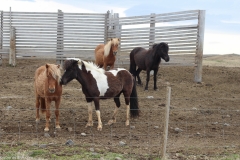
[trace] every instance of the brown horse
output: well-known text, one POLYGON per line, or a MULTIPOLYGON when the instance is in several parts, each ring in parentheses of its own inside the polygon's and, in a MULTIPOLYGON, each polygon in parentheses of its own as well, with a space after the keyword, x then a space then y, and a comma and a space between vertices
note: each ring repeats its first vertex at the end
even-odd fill
POLYGON ((55 106, 56 124, 56 128, 60 130, 59 119, 59 107, 61 99, 62 91, 62 85, 60 85, 61 73, 60 69, 60 65, 50 64, 46 64, 46 65, 39 67, 35 72, 35 79, 34 83, 36 100, 36 120, 37 124, 40 120, 39 113, 40 108, 39 108, 41 105, 41 109, 42 113, 46 113, 46 125, 44 131, 49 131, 50 111, 50 109, 51 101, 55 101, 55 106))
POLYGON ((116 57, 115 57, 117 53, 119 44, 120 43, 120 39, 118 38, 114 38, 109 41, 108 42, 108 43, 104 45, 105 44, 99 44, 95 49, 95 62, 99 67, 103 67, 106 70, 112 69, 114 68, 114 64, 116 59, 116 57))
POLYGON ((98 67, 94 64, 90 62, 86 62, 79 59, 69 59, 65 61, 64 67, 65 71, 63 75, 61 80, 61 84, 65 85, 74 79, 76 79, 82 86, 82 90, 85 95, 86 100, 88 103, 88 109, 89 119, 86 127, 93 126, 92 113, 92 102, 94 102, 96 112, 98 119, 98 125, 97 129, 101 131, 102 129, 102 123, 100 113, 100 107, 99 100, 102 99, 113 98, 116 106, 112 117, 108 123, 110 125, 116 122, 116 117, 118 110, 120 106, 120 101, 119 96, 123 93, 125 99, 126 109, 126 126, 130 125, 129 124, 129 113, 133 117, 139 117, 139 111, 137 94, 135 82, 134 78, 128 70, 121 68, 114 70, 106 71, 103 69, 98 67))

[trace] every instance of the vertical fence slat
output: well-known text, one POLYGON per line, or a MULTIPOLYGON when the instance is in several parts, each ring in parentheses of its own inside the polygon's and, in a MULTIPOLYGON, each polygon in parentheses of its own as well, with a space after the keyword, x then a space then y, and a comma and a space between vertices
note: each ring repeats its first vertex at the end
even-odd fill
MULTIPOLYGON (((0 50, 4 49, 3 48, 2 45, 3 47, 3 11, 1 11, 0 14, 1 14, 0 17, 0 26, 1 24, 0 29, 0 50)), ((2 55, 0 52, 0 67, 2 64, 2 55)))
POLYGON ((104 40, 104 44, 106 44, 108 40, 108 32, 109 28, 108 25, 108 21, 110 13, 110 11, 108 10, 105 16, 105 27, 104 40))
POLYGON ((152 13, 150 19, 150 28, 149 43, 149 47, 150 49, 155 41, 155 13, 152 13))
POLYGON ((167 145, 168 131, 169 115, 170 105, 171 89, 170 85, 171 84, 167 83, 166 101, 165 112, 165 120, 163 134, 162 152, 161 156, 162 154, 162 159, 165 160, 166 158, 166 149, 167 145))
POLYGON ((61 64, 62 66, 63 60, 58 60, 61 59, 61 55, 63 55, 60 53, 64 51, 63 50, 63 46, 64 48, 63 39, 63 34, 64 36, 63 31, 64 33, 63 24, 64 26, 63 21, 63 12, 60 10, 58 10, 57 25, 57 52, 61 52, 58 54, 56 56, 57 60, 56 61, 57 64, 61 64))
POLYGON ((195 72, 194 81, 197 82, 202 82, 202 65, 203 51, 204 37, 205 21, 205 10, 201 10, 199 11, 198 26, 198 41, 196 55, 195 60, 196 64, 197 64, 195 68, 195 72))
POLYGON ((14 66, 16 66, 16 40, 15 27, 11 27, 10 34, 10 43, 9 58, 9 65, 14 66))

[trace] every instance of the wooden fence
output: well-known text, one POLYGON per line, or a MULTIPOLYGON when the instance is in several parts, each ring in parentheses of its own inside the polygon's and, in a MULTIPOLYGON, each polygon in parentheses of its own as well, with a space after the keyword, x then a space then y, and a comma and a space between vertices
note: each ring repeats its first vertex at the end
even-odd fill
POLYGON ((194 80, 201 83, 202 77, 202 59, 203 49, 204 31, 205 11, 201 10, 195 10, 178 12, 161 14, 152 14, 143 16, 125 17, 119 17, 117 13, 104 13, 100 14, 84 13, 65 13, 60 10, 54 13, 48 12, 12 12, 11 10, 7 12, 0 11, 1 25, 0 53, 14 53, 14 49, 17 57, 18 58, 53 58, 59 60, 65 59, 65 57, 76 57, 90 60, 94 60, 94 50, 97 45, 101 43, 106 43, 109 38, 116 37, 121 38, 121 43, 116 64, 116 66, 120 66, 124 64, 129 64, 129 52, 135 47, 142 47, 147 48, 151 47, 154 43, 167 42, 169 45, 170 62, 166 63, 163 62, 162 65, 174 65, 195 66, 195 75, 194 80), (10 32, 15 36, 15 46, 11 45, 13 40, 10 39, 10 32), (10 50, 10 46, 15 47, 10 50))

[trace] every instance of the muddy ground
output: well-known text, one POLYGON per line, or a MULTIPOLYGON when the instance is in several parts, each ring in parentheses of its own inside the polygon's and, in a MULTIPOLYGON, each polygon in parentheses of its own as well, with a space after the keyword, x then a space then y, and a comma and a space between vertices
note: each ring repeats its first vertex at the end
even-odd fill
MULTIPOLYGON (((28 146, 47 144, 48 150, 61 156, 60 152, 62 148, 66 147, 65 143, 71 139, 75 145, 99 153, 109 152, 120 153, 128 157, 149 158, 158 157, 162 148, 163 139, 164 107, 166 103, 166 82, 169 82, 171 87, 171 103, 169 121, 169 129, 167 149, 167 154, 170 159, 184 159, 194 157, 200 159, 206 159, 206 157, 215 157, 240 153, 240 141, 239 137, 240 131, 240 67, 214 66, 205 59, 204 60, 202 83, 194 83, 194 67, 167 67, 163 66, 159 69, 158 78, 158 91, 153 91, 153 78, 152 76, 149 85, 149 91, 144 91, 143 86, 137 86, 141 116, 130 121, 130 126, 125 127, 125 105, 121 95, 122 106, 117 118, 117 123, 111 126, 105 125, 111 117, 115 106, 113 100, 102 100, 100 104, 101 106, 101 116, 104 124, 102 132, 97 131, 97 118, 94 111, 93 117, 95 122, 93 127, 85 128, 88 118, 86 102, 79 83, 75 80, 63 87, 63 94, 60 109, 60 120, 61 130, 55 130, 54 125, 55 116, 54 113, 54 105, 51 106, 52 111, 52 120, 49 133, 44 135, 43 129, 45 124, 44 115, 41 115, 41 120, 40 124, 35 124, 35 100, 33 84, 35 70, 41 65, 48 63, 55 63, 55 60, 46 60, 27 59, 23 60, 17 60, 17 67, 8 67, 6 59, 0 69, 0 119, 1 123, 0 127, 0 145, 26 144, 24 150, 28 146)), ((146 76, 145 71, 141 75, 144 86, 146 76)), ((77 154, 81 151, 74 151, 67 153, 63 153, 70 155, 77 154)), ((0 156, 4 154, 4 150, 2 148, 0 156)))

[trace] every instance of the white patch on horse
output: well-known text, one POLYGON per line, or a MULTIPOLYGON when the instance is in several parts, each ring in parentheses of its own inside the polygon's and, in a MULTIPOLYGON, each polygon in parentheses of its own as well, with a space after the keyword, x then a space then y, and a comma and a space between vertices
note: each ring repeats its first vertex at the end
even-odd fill
POLYGON ((116 76, 118 72, 122 70, 127 70, 123 68, 118 68, 115 70, 113 70, 107 71, 113 74, 115 76, 116 76))
MULTIPOLYGON (((95 79, 97 83, 98 91, 99 89, 100 95, 98 96, 104 96, 106 92, 109 87, 107 79, 107 77, 104 73, 106 72, 101 68, 100 68, 93 63, 92 62, 88 62, 82 61, 83 62, 85 66, 87 71, 89 72, 90 71, 92 75, 95 79)), ((81 65, 79 67, 81 70, 81 65)))

